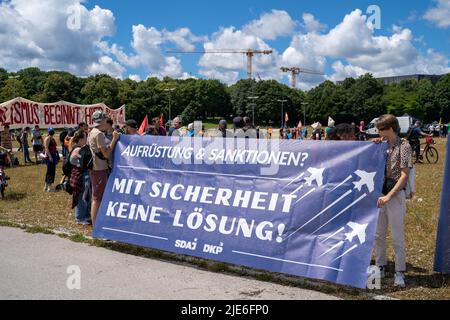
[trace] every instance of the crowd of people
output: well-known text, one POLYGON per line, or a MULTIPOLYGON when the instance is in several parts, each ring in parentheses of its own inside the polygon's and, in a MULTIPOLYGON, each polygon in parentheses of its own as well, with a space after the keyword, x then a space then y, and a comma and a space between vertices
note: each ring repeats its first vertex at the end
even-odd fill
MULTIPOLYGON (((85 225, 94 224, 112 166, 114 148, 121 134, 132 135, 142 134, 137 122, 130 118, 122 128, 117 125, 102 112, 98 111, 93 114, 93 127, 89 128, 86 123, 81 123, 75 129, 64 129, 58 138, 62 148, 64 179, 60 185, 66 185, 72 195, 72 206, 75 210, 75 218, 77 223, 85 225)), ((405 287, 404 273, 406 269, 405 259, 404 220, 406 209, 406 198, 414 194, 414 179, 413 148, 417 148, 416 141, 422 136, 428 135, 419 130, 421 125, 418 121, 409 134, 409 140, 400 138, 399 133, 400 126, 397 117, 390 115, 383 115, 375 122, 381 138, 373 140, 376 144, 385 141, 388 145, 388 152, 382 196, 377 200, 377 205, 380 209, 379 221, 375 239, 376 263, 383 277, 387 262, 386 255, 387 228, 391 228, 395 257, 395 273, 394 285, 405 287)), ((20 134, 20 141, 25 163, 32 163, 28 151, 30 134, 36 163, 42 154, 47 167, 44 192, 54 192, 56 168, 60 159, 54 129, 48 128, 46 137, 42 137, 40 128, 36 126, 32 131, 27 127, 20 134)), ((354 123, 343 123, 336 125, 333 120, 325 130, 319 122, 312 124, 311 140, 349 141, 366 140, 364 121, 358 126, 354 123)), ((249 117, 235 117, 230 129, 226 120, 219 121, 218 126, 209 136, 227 138, 273 138, 273 129, 261 130, 253 125, 249 117)), ((174 136, 203 137, 207 135, 205 129, 201 124, 189 123, 186 131, 182 131, 183 123, 181 117, 176 117, 169 128, 163 127, 160 118, 155 117, 145 129, 145 134, 155 136, 174 136)), ((301 140, 308 138, 308 129, 300 123, 294 128, 280 128, 280 139, 301 140)), ((2 148, 12 150, 12 138, 9 132, 9 128, 6 124, 0 136, 0 144, 2 148)))

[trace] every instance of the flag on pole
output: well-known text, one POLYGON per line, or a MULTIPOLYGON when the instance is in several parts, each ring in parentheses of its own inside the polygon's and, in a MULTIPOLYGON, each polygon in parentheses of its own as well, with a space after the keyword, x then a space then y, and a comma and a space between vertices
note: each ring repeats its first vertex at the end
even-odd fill
POLYGON ((148 115, 146 115, 138 131, 139 135, 144 135, 146 132, 146 130, 148 126, 148 115))
POLYGON ((334 127, 335 126, 335 122, 330 116, 328 119, 328 127, 334 127))
POLYGON ((285 114, 285 123, 289 122, 289 117, 287 111, 285 114))

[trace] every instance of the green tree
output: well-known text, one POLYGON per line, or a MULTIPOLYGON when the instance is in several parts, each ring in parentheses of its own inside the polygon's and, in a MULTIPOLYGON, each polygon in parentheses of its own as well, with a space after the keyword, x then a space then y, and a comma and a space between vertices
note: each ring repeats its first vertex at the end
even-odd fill
POLYGON ((386 107, 384 101, 382 100, 384 85, 370 74, 366 74, 356 79, 353 85, 348 88, 347 93, 346 111, 353 115, 353 121, 358 122, 356 121, 364 120, 367 122, 380 115, 386 113, 386 107))
POLYGON ((334 109, 335 105, 334 101, 334 94, 336 90, 336 86, 333 82, 329 81, 325 81, 318 86, 310 90, 307 94, 307 100, 308 104, 306 110, 307 118, 307 122, 318 121, 325 123, 330 115, 334 117, 338 111, 334 109))
POLYGON ((107 75, 97 75, 89 78, 84 86, 81 91, 84 96, 83 102, 87 104, 99 103, 104 102, 109 108, 115 108, 120 107, 119 95, 119 87, 118 83, 119 81, 107 75))
POLYGON ((46 102, 56 102, 60 100, 76 103, 80 101, 80 90, 79 79, 69 73, 63 72, 50 72, 43 87, 42 98, 40 98, 46 102))
POLYGON ((0 91, 0 97, 1 101, 7 101, 12 99, 16 97, 25 97, 26 91, 24 85, 22 81, 17 79, 10 79, 6 80, 1 90, 0 91))
POLYGON ((450 121, 450 74, 447 74, 440 79, 436 85, 436 98, 440 111, 440 117, 442 117, 444 122, 446 122, 450 121))
POLYGON ((46 81, 48 75, 45 71, 41 71, 38 67, 31 67, 30 68, 26 68, 19 71, 17 73, 20 77, 20 78, 24 85, 25 91, 23 97, 28 99, 35 100, 39 102, 46 102, 42 94, 44 89, 44 85, 46 81))

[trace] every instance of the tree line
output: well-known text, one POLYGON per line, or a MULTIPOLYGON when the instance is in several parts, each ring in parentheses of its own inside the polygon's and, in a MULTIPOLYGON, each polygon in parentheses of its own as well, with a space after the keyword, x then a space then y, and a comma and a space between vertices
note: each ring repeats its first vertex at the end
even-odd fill
POLYGON ((193 79, 151 78, 138 82, 130 79, 120 80, 104 74, 87 77, 78 77, 67 72, 55 71, 46 72, 36 68, 28 68, 12 73, 0 68, 0 101, 6 101, 18 96, 39 102, 55 102, 61 100, 82 104, 104 103, 113 109, 127 104, 127 117, 140 121, 147 115, 158 116, 163 113, 164 119, 168 119, 169 107, 172 118, 181 114, 185 123, 216 118, 231 119, 235 116, 254 116, 256 124, 279 126, 288 112, 288 124, 292 126, 306 117, 306 122, 320 121, 325 124, 330 115, 338 122, 369 121, 382 114, 389 113, 399 116, 407 113, 426 122, 442 119, 445 123, 450 121, 450 73, 443 77, 434 85, 427 79, 418 81, 407 80, 397 84, 385 85, 368 73, 356 79, 349 78, 339 85, 327 80, 309 91, 298 90, 273 80, 241 80, 229 87, 217 80, 193 79))

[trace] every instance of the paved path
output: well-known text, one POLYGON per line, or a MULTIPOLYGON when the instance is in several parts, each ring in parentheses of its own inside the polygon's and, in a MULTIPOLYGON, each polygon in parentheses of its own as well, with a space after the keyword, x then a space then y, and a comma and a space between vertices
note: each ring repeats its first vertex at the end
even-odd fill
MULTIPOLYGON (((0 299, 170 299, 202 300, 217 299, 272 299, 276 300, 303 299, 337 299, 322 293, 253 280, 241 277, 200 270, 195 268, 174 263, 139 257, 116 252, 106 249, 73 242, 54 235, 32 234, 13 228, 0 227, 0 299), (67 273, 68 266, 79 266, 81 273, 81 290, 68 290, 67 285, 68 278, 72 275, 67 273)), ((77 285, 75 281, 70 283, 77 285)))

